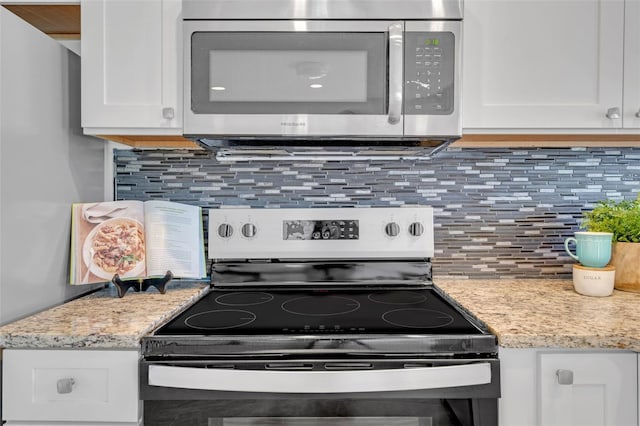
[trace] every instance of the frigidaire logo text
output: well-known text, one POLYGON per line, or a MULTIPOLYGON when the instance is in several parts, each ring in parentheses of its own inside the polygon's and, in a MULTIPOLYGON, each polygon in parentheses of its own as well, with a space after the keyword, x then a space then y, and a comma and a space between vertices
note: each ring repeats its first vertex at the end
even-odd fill
POLYGON ((281 126, 292 127, 302 127, 306 126, 307 123, 305 122, 293 122, 283 121, 279 124, 281 124, 281 126))

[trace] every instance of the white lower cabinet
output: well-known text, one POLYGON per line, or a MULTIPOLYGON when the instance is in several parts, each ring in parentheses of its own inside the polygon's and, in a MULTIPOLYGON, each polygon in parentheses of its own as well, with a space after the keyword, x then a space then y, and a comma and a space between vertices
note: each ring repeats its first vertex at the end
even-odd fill
POLYGON ((502 396, 499 407, 500 425, 509 426, 638 426, 638 358, 636 353, 624 351, 551 350, 535 349, 500 349, 502 396))
POLYGON ((98 424, 102 426, 141 426, 141 405, 139 401, 138 376, 139 350, 10 350, 3 351, 2 398, 2 413, 7 426, 15 425, 26 426, 63 425, 85 426, 98 424))

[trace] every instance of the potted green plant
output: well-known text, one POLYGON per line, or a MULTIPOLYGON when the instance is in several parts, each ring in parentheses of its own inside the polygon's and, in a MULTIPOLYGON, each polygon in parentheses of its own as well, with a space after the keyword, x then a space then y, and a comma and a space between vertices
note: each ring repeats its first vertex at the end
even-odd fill
POLYGON ((593 209, 585 214, 581 227, 593 232, 608 232, 613 233, 612 257, 609 265, 616 267, 615 278, 615 288, 620 290, 640 292, 640 194, 637 199, 616 201, 612 200, 599 201, 593 209))

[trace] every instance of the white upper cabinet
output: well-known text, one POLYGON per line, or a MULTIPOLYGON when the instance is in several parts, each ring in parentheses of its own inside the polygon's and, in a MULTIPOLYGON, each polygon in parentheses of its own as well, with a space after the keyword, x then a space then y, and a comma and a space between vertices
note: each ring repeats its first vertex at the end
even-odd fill
POLYGON ((624 73, 624 86, 623 103, 624 107, 623 124, 625 128, 640 129, 640 0, 627 0, 625 4, 625 50, 624 73))
MULTIPOLYGON (((625 31, 625 0, 471 0, 465 2, 463 57, 463 126, 466 132, 511 129, 525 134, 526 130, 559 129, 564 133, 591 131, 595 129, 619 129, 631 114, 625 110, 632 107, 625 103, 623 112, 623 75, 625 31)), ((635 83, 635 113, 640 107, 640 78, 636 69, 628 71, 629 75, 625 84, 635 83)), ((632 47, 628 44, 627 55, 635 55, 637 69, 640 53, 637 33, 632 47)), ((629 26, 636 26, 631 31, 638 31, 640 21, 635 10, 635 16, 627 16, 629 26)), ((627 0, 634 8, 638 8, 638 0, 627 0)))
POLYGON ((83 0, 81 4, 82 70, 82 124, 86 134, 181 134, 182 118, 182 73, 180 20, 181 16, 181 0, 83 0))

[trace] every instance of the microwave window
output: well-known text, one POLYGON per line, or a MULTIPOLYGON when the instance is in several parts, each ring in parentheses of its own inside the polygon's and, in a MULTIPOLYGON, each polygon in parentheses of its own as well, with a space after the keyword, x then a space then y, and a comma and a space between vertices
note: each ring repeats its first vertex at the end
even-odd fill
POLYGON ((278 32, 197 32, 191 35, 191 109, 196 114, 367 114, 378 115, 387 113, 387 38, 386 33, 278 32))
POLYGON ((268 51, 248 50, 243 51, 211 50, 209 54, 209 101, 238 102, 367 102, 367 51, 302 51, 272 50, 268 51))

